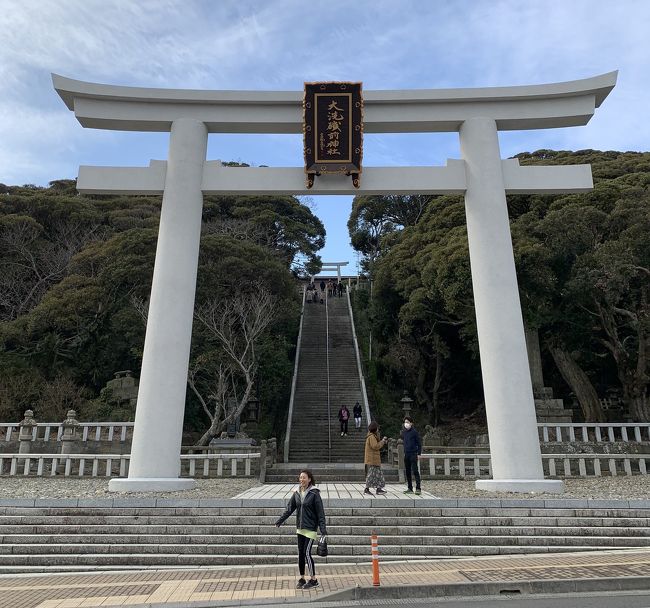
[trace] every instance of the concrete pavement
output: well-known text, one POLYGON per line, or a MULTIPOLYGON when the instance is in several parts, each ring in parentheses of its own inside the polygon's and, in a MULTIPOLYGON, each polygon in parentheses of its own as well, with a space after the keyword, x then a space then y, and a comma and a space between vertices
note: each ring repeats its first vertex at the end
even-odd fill
POLYGON ((322 558, 317 558, 317 572, 321 587, 307 592, 295 589, 297 577, 296 567, 281 566, 159 570, 151 571, 99 572, 84 574, 0 576, 0 608, 70 608, 103 606, 163 606, 167 608, 248 605, 262 603, 365 599, 375 597, 378 592, 385 598, 414 597, 430 597, 498 594, 502 592, 540 593, 605 589, 648 589, 650 585, 650 551, 618 550, 543 555, 393 562, 380 565, 380 589, 373 588, 370 565, 327 565, 322 558))

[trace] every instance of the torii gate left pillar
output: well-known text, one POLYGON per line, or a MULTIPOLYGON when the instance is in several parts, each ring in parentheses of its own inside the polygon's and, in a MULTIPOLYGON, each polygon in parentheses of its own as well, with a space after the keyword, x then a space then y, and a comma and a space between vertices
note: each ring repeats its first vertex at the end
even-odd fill
POLYGON ((202 182, 207 149, 207 129, 203 122, 188 118, 182 118, 174 121, 171 127, 169 150, 143 356, 128 478, 111 480, 108 487, 115 491, 169 491, 196 487, 195 479, 180 478, 180 458, 184 409, 177 404, 185 402, 188 364, 189 360, 203 203, 202 182))
POLYGON ((469 247, 489 437, 493 480, 477 480, 476 488, 513 492, 562 491, 563 481, 544 479, 505 197, 509 193, 552 193, 589 191, 593 186, 589 165, 520 167, 517 160, 499 158, 498 130, 553 128, 586 124, 615 85, 616 72, 578 81, 518 87, 408 91, 365 91, 364 132, 459 132, 463 160, 450 160, 445 167, 366 167, 359 190, 353 189, 345 175, 323 176, 311 191, 305 189, 303 168, 225 167, 218 161, 205 162, 207 133, 300 133, 302 129, 302 92, 198 91, 130 88, 81 82, 53 75, 55 88, 83 126, 102 129, 171 132, 169 161, 152 161, 149 168, 81 167, 77 186, 80 192, 107 194, 163 194, 160 228, 128 479, 111 480, 108 489, 126 491, 175 490, 193 486, 194 480, 180 479, 180 449, 200 234, 202 194, 352 194, 375 195, 408 194, 461 194, 465 196, 469 247))

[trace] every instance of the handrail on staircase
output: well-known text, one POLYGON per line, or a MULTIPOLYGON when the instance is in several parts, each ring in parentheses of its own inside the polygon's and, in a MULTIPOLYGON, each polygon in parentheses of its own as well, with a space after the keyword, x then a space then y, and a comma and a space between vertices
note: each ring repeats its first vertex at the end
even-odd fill
POLYGON ((331 462, 332 439, 331 438, 331 414, 330 391, 330 376, 329 353, 329 320, 328 303, 329 297, 327 293, 325 295, 326 321, 326 362, 327 384, 327 402, 328 424, 328 462, 331 462))
POLYGON ((291 430, 291 426, 293 411, 294 399, 296 387, 299 363, 302 332, 305 308, 306 290, 303 285, 301 313, 297 343, 294 366, 294 370, 292 382, 288 414, 284 445, 284 455, 283 459, 286 464, 289 460, 289 451, 291 430))
POLYGON ((351 324, 354 348, 357 365, 358 373, 360 381, 362 394, 363 404, 366 415, 366 420, 369 425, 371 420, 364 375, 360 356, 354 320, 350 296, 350 290, 348 289, 346 293, 348 307, 351 324))

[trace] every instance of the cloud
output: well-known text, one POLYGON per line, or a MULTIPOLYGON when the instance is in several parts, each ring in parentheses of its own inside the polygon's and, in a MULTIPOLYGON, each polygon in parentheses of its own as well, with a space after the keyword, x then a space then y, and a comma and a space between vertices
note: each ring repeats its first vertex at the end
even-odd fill
MULTIPOLYGON (((512 153, 516 144, 529 151, 539 145, 569 149, 585 147, 648 149, 650 128, 644 120, 650 84, 650 46, 645 41, 650 5, 646 0, 517 2, 513 0, 459 0, 444 2, 369 0, 304 2, 297 0, 113 0, 0 0, 0 12, 3 16, 3 42, 0 46, 0 181, 43 183, 76 172, 76 167, 98 157, 108 164, 147 164, 149 155, 164 159, 167 147, 156 150, 137 142, 146 138, 116 133, 100 135, 80 128, 53 90, 49 76, 51 71, 82 80, 130 85, 179 88, 300 90, 305 80, 362 80, 366 89, 461 87, 543 83, 581 78, 620 68, 619 84, 587 128, 502 135, 502 147, 512 153), (120 153, 120 141, 128 143, 128 151, 120 153), (101 154, 91 151, 102 144, 101 154)), ((367 140, 366 160, 373 164, 421 164, 443 161, 457 146, 441 135, 436 138, 387 136, 367 140)), ((261 164, 301 164, 300 147, 293 142, 258 140, 252 137, 215 144, 219 157, 261 164)))

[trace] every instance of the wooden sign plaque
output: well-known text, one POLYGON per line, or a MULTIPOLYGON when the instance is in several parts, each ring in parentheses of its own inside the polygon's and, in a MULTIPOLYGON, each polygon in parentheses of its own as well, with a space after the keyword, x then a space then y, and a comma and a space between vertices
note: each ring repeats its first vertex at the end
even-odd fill
POLYGON ((303 122, 305 169, 307 176, 307 187, 311 188, 317 175, 332 173, 341 173, 351 176, 355 187, 359 187, 359 176, 361 172, 363 125, 363 113, 362 82, 323 82, 321 83, 305 83, 303 107, 303 122))

